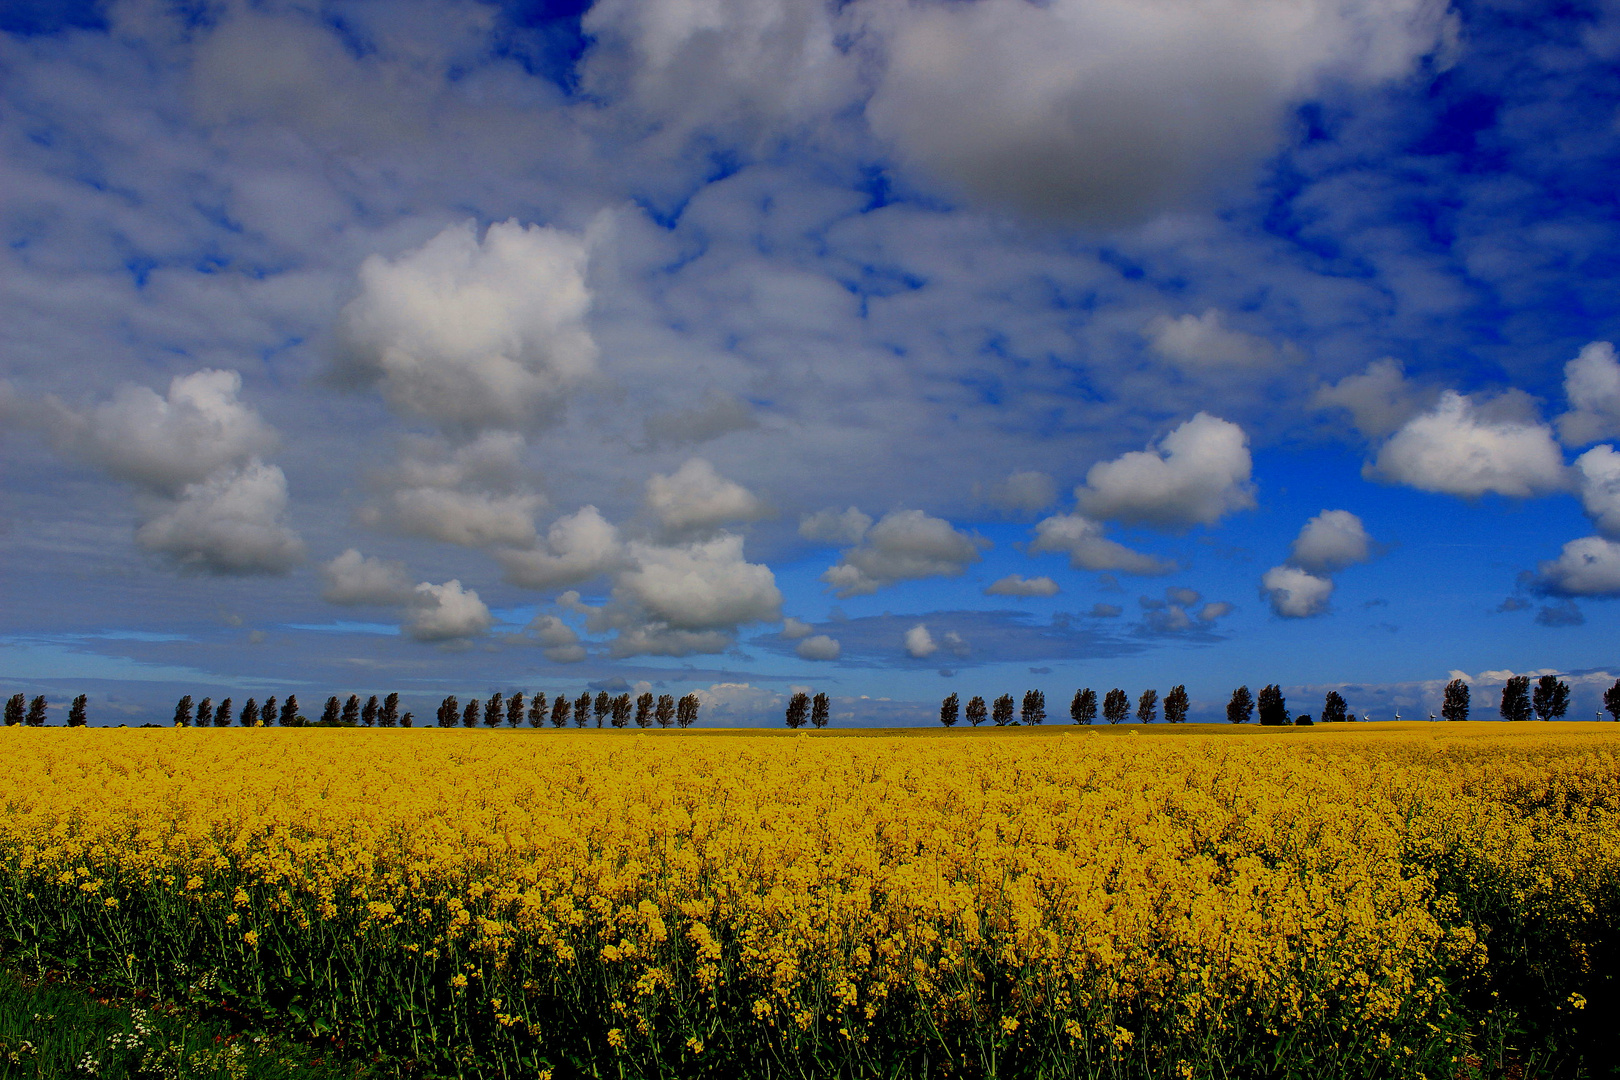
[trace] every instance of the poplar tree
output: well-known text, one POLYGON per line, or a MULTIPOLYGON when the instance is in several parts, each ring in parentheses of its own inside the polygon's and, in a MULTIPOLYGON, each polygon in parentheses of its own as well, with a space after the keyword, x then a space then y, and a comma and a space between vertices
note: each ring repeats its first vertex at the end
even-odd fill
POLYGON ((179 726, 190 726, 192 722, 192 713, 193 703, 190 695, 184 695, 178 700, 174 714, 174 725, 179 726))
POLYGON ((610 704, 611 725, 616 728, 625 728, 630 722, 633 710, 632 699, 627 691, 614 697, 610 704))
POLYGON ((1044 692, 1039 690, 1031 690, 1026 692, 1023 698, 1021 710, 1021 718, 1023 723, 1027 725, 1042 725, 1046 716, 1044 692))
POLYGON ((601 728, 611 709, 611 696, 603 689, 597 695, 594 702, 594 714, 597 728, 601 728))
POLYGON ((405 728, 409 728, 413 727, 414 721, 414 713, 410 711, 406 711, 399 721, 401 727, 405 728))
POLYGON ((1226 708, 1226 714, 1229 722, 1235 724, 1247 723, 1253 711, 1254 703, 1250 692, 1246 685, 1240 687, 1234 691, 1226 708))
POLYGON ((360 720, 363 725, 368 727, 375 727, 380 706, 378 697, 374 694, 369 696, 360 713, 360 720))
POLYGON ((1615 721, 1620 722, 1620 679, 1617 679, 1614 685, 1604 692, 1603 699, 1604 707, 1615 721))
POLYGON ((436 715, 437 725, 442 728, 455 727, 460 713, 460 705, 458 699, 453 695, 449 695, 441 702, 436 715))
POLYGON ((213 719, 213 705, 211 697, 205 697, 197 706, 195 721, 195 726, 204 727, 211 726, 213 719))
POLYGON ((695 693, 688 693, 681 698, 677 706, 677 725, 682 728, 689 728, 697 723, 700 707, 700 701, 695 693))
POLYGON ((1076 692, 1071 702, 1071 717, 1076 724, 1089 725, 1093 724, 1097 716, 1098 708, 1096 692, 1090 688, 1082 688, 1076 692))
POLYGON ((571 701, 565 694, 559 694, 554 700, 550 719, 553 727, 558 728, 566 727, 571 713, 571 701))
POLYGON ((338 725, 340 721, 340 706, 338 697, 334 694, 327 699, 319 722, 320 726, 332 727, 338 725))
POLYGON ((543 692, 537 692, 532 698, 527 712, 529 727, 536 728, 544 726, 547 718, 549 705, 547 695, 543 692))
POLYGON ((641 728, 648 728, 652 722, 652 714, 655 702, 654 696, 649 692, 644 692, 636 698, 635 724, 641 728))
POLYGON ((350 727, 357 726, 360 716, 361 704, 357 695, 350 695, 343 705, 339 722, 341 726, 350 727))
POLYGON ((1156 719, 1157 715, 1158 695, 1156 690, 1148 689, 1143 691, 1139 698, 1136 713, 1137 721, 1144 724, 1153 723, 1156 719))
POLYGON ((1342 696, 1336 691, 1328 691, 1325 697, 1322 712, 1322 723, 1334 723, 1343 722, 1347 719, 1348 713, 1347 704, 1342 696))
POLYGON ((785 724, 790 729, 797 729, 803 726, 806 722, 810 706, 808 694, 802 691, 792 694, 786 707, 785 716, 785 724))
POLYGON ((16 726, 22 724, 25 717, 26 707, 26 697, 19 692, 8 699, 5 708, 4 721, 6 726, 16 726))
POLYGON ((811 725, 818 729, 823 729, 828 725, 830 714, 830 702, 827 694, 819 691, 812 700, 811 725))
POLYGON ((272 694, 266 698, 260 708, 258 722, 264 726, 270 726, 276 723, 278 699, 272 694))
POLYGON ((1553 675, 1544 675, 1537 681, 1532 700, 1534 711, 1538 718, 1544 721, 1562 718, 1567 711, 1570 694, 1569 686, 1553 675))
POLYGON ((35 697, 30 703, 28 712, 25 719, 26 726, 41 727, 46 725, 47 700, 45 696, 41 695, 35 697))
POLYGON ((87 695, 81 693, 73 699, 68 715, 67 724, 71 727, 82 727, 87 725, 87 695))
POLYGON ((254 727, 259 723, 260 717, 259 707, 254 699, 250 697, 245 704, 239 718, 239 726, 254 727))
POLYGON ((957 723, 959 716, 959 696, 954 692, 943 699, 940 711, 940 721, 943 726, 952 727, 957 723))
POLYGON ((995 699, 992 706, 992 721, 995 726, 1006 726, 1012 721, 1014 713, 1014 700, 1010 694, 1003 694, 995 699))
POLYGON ((1257 702, 1259 723, 1266 726, 1280 726, 1289 724, 1285 698, 1276 684, 1268 684, 1259 694, 1257 702))
POLYGON ((584 691, 574 702, 574 722, 576 727, 583 728, 588 725, 592 704, 592 699, 589 691, 584 691))
POLYGON ((514 728, 520 725, 524 717, 525 700, 523 692, 517 691, 508 699, 506 709, 506 717, 507 725, 514 728))
POLYGON ((1469 685, 1461 679, 1452 679, 1445 688, 1441 714, 1446 720, 1455 722, 1466 721, 1469 715, 1471 694, 1469 685))
POLYGON ((1129 717, 1130 705, 1128 696, 1122 689, 1113 688, 1105 696, 1103 704, 1103 717, 1110 724, 1118 725, 1129 717))
POLYGON ((1504 720, 1515 721, 1528 721, 1532 715, 1528 676, 1516 676, 1509 678, 1503 689, 1499 711, 1504 720))
POLYGON ((219 727, 229 727, 231 720, 232 699, 226 696, 215 709, 214 726, 219 727))
POLYGON ((1189 698, 1184 685, 1178 684, 1164 698, 1164 715, 1166 723, 1173 724, 1185 724, 1189 706, 1189 698))
POLYGON ((494 692, 484 705, 483 718, 486 727, 498 727, 504 716, 504 696, 499 692, 494 692))
POLYGON ((378 714, 378 724, 383 727, 390 728, 395 727, 399 719, 399 696, 397 692, 390 692, 383 700, 382 706, 378 714))
POLYGON ((970 699, 965 708, 965 717, 971 726, 977 727, 987 718, 987 708, 983 696, 975 696, 970 699))
POLYGON ((301 726, 300 722, 303 718, 298 715, 298 703, 295 695, 289 695, 282 707, 279 720, 280 726, 301 726))
POLYGON ((656 721, 660 727, 668 728, 675 719, 676 715, 675 701, 672 695, 666 694, 658 696, 655 713, 656 721))
POLYGON ((480 707, 480 703, 475 695, 469 699, 464 709, 461 720, 463 728, 475 728, 478 722, 480 707))

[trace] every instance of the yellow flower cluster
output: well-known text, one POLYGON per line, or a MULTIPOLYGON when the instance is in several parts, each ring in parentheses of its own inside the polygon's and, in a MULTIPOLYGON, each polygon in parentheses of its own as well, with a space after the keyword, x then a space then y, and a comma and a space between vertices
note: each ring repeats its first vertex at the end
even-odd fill
POLYGON ((1589 726, 1448 725, 1397 731, 1357 728, 1120 738, 1073 730, 852 738, 577 732, 104 730, 0 731, 0 917, 9 950, 176 990, 207 983, 241 1005, 427 1061, 455 1075, 571 1074, 631 1060, 641 1075, 727 1074, 766 1061, 771 1072, 928 1075, 1246 1075, 1290 1052, 1332 1076, 1453 1074, 1476 1030, 1462 998, 1490 984, 1504 918, 1531 921, 1564 953, 1538 962, 1568 973, 1557 1000, 1583 1001, 1582 963, 1611 925, 1620 849, 1620 732, 1589 726))

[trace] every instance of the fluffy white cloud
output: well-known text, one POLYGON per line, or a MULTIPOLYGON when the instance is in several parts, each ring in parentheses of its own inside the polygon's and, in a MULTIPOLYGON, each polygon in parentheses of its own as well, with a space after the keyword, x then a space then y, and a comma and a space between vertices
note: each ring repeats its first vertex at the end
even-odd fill
POLYGON ((529 550, 504 549, 495 552, 508 580, 515 584, 529 588, 546 589, 582 583, 611 570, 620 564, 623 548, 617 528, 604 519, 596 507, 587 505, 574 513, 558 519, 549 528, 543 543, 529 550))
POLYGON ((959 577, 968 565, 980 559, 979 548, 985 542, 954 528, 946 521, 915 510, 889 512, 868 531, 863 544, 845 551, 840 562, 823 573, 821 579, 845 597, 870 594, 897 582, 937 576, 959 577))
POLYGON ((873 521, 871 517, 852 506, 842 511, 827 509, 802 517, 798 528, 799 534, 806 539, 841 545, 853 545, 859 543, 865 536, 873 521))
POLYGON ((1336 383, 1318 388, 1311 402, 1318 409, 1343 409, 1349 412, 1356 427, 1367 438, 1381 438, 1395 432, 1431 404, 1433 393, 1408 381, 1400 362, 1390 357, 1373 362, 1363 374, 1348 376, 1336 383))
POLYGON ((1560 436, 1568 445, 1577 446, 1620 435, 1620 364, 1613 344, 1606 341, 1594 341, 1585 346, 1576 358, 1566 363, 1564 386, 1571 410, 1557 419, 1560 436))
POLYGON ((1569 597, 1586 596, 1601 597, 1620 596, 1620 542, 1596 536, 1577 539, 1564 544, 1558 559, 1540 562, 1535 584, 1540 591, 1553 595, 1569 597))
POLYGON ((1584 509, 1602 534, 1611 538, 1620 538, 1620 455, 1612 445, 1605 444, 1588 450, 1576 459, 1574 466, 1580 478, 1579 493, 1584 509))
POLYGON ((1277 0, 1209 5, 1131 0, 984 0, 971 4, 864 5, 863 10, 885 13, 888 63, 867 113, 874 128, 897 145, 901 158, 980 198, 1013 205, 1031 215, 1110 221, 1133 217, 1182 201, 1261 157, 1276 138, 1287 103, 1312 92, 1322 79, 1369 81, 1398 76, 1440 41, 1451 17, 1443 6, 1407 0, 1376 4, 1277 0))
POLYGON ((360 294, 343 309, 339 332, 346 364, 353 373, 376 381, 387 400, 397 409, 457 429, 526 428, 551 415, 568 391, 595 372, 598 349, 586 322, 592 299, 585 280, 587 249, 583 238, 560 230, 510 221, 491 225, 481 240, 473 222, 448 228, 419 248, 391 260, 373 254, 359 268, 360 294))
POLYGON ((526 629, 542 647, 542 651, 548 660, 557 663, 572 663, 584 660, 587 654, 576 631, 556 615, 540 614, 533 619, 526 629))
POLYGON ((997 580, 983 590, 985 595, 993 595, 1023 597, 1049 597, 1057 594, 1062 590, 1051 577, 1043 576, 1027 579, 1017 574, 1013 574, 997 580))
POLYGON ((665 546, 634 542, 627 547, 632 567, 617 576, 614 596, 628 598, 656 619, 678 630, 704 630, 733 627, 742 623, 780 620, 782 597, 768 566, 749 563, 743 558, 743 537, 724 533, 718 537, 683 545, 665 546))
POLYGON ((927 658, 937 651, 939 647, 933 638, 926 624, 917 624, 906 631, 903 640, 904 647, 907 654, 914 658, 921 659, 927 658))
POLYGON ((1043 520, 1036 525, 1036 538, 1029 546, 1030 553, 1067 553, 1074 568, 1096 571, 1113 571, 1142 576, 1151 576, 1169 573, 1176 569, 1175 564, 1133 550, 1103 536, 1104 525, 1079 514, 1059 514, 1043 520))
POLYGON ((240 468, 218 470, 199 483, 185 485, 177 499, 157 504, 158 508, 136 532, 136 541, 142 548, 165 554, 185 568, 226 575, 283 574, 304 558, 304 542, 284 521, 288 498, 285 476, 279 468, 253 459, 240 468))
POLYGON ((1328 574, 1368 560, 1372 557, 1372 541, 1359 517, 1345 510, 1325 510, 1307 521, 1292 544, 1289 563, 1314 574, 1328 574))
POLYGON ((828 635, 815 635, 798 642, 795 652, 802 659, 813 661, 831 661, 839 659, 841 655, 841 643, 828 635))
POLYGON ((1225 515, 1255 506, 1248 439, 1240 426, 1201 412, 1166 435, 1157 448, 1125 453, 1119 458, 1093 465, 1075 495, 1080 511, 1092 518, 1173 529, 1196 524, 1212 525, 1225 515))
POLYGON ((1014 472, 991 488, 987 499, 994 505, 1015 513, 1035 513, 1052 504, 1056 498, 1056 483, 1050 475, 1036 470, 1023 470, 1014 472))
POLYGON ((61 445, 118 478, 161 492, 174 493, 183 486, 204 480, 212 473, 269 451, 277 444, 276 434, 253 409, 239 400, 242 379, 236 371, 204 370, 172 379, 165 398, 142 386, 124 385, 111 401, 80 414, 53 401, 48 405, 54 434, 61 445))
POLYGON ((1206 623, 1212 623, 1219 619, 1230 615, 1235 609, 1231 603, 1223 601, 1216 601, 1205 604, 1198 612, 1196 618, 1206 623))
POLYGON ((765 504, 741 485, 719 476, 709 462, 700 458, 691 458, 670 476, 655 474, 647 481, 645 499, 648 508, 665 528, 674 531, 711 529, 723 524, 756 520, 770 513, 765 504))
POLYGON ((463 546, 480 547, 495 544, 522 545, 535 540, 534 514, 545 502, 539 495, 496 495, 485 492, 470 492, 439 488, 417 488, 394 492, 390 498, 393 523, 401 532, 463 546))
POLYGON ((785 618, 782 632, 782 636, 791 640, 804 638, 812 633, 813 629, 812 624, 790 616, 785 618))
POLYGON ((320 567, 324 584, 322 598, 333 604, 390 605, 406 603, 413 597, 414 589, 403 563, 364 556, 358 549, 350 548, 320 567))
POLYGON ((1331 579, 1314 575, 1299 567, 1284 565, 1271 568, 1262 577, 1261 592, 1277 615, 1286 618, 1304 618, 1323 613, 1335 586, 1331 579))
POLYGON ((463 588, 458 580, 453 579, 440 585, 424 582, 415 586, 413 598, 407 608, 407 617, 402 629, 415 640, 427 642, 460 640, 486 633, 495 621, 476 591, 463 588))
POLYGON ((1153 350, 1161 356, 1190 371, 1224 368, 1250 368, 1267 364, 1276 359, 1279 350, 1265 339, 1227 327, 1223 313, 1217 309, 1208 309, 1201 315, 1185 314, 1179 317, 1159 316, 1150 322, 1144 332, 1153 350))
POLYGON ((1469 397, 1447 390, 1433 409, 1409 420, 1380 450, 1375 461, 1364 467, 1365 476, 1408 485, 1421 490, 1470 497, 1491 493, 1521 498, 1565 488, 1568 483, 1562 455, 1549 427, 1523 417, 1487 415, 1469 397))

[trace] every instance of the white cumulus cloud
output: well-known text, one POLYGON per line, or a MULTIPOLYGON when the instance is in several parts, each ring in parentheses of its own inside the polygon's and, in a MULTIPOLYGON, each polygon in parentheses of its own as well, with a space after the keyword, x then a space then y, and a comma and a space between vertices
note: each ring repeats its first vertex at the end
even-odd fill
POLYGON ((623 548, 617 528, 605 519, 595 506, 587 505, 574 513, 558 519, 549 527, 543 542, 530 549, 503 549, 495 552, 508 580, 517 585, 539 589, 555 588, 582 583, 609 571, 619 565, 623 548))
POLYGON ((553 413, 569 390, 595 373, 598 349, 587 324, 592 298, 585 279, 587 248, 582 237, 556 229, 510 221, 491 225, 481 239, 473 222, 447 228, 420 248, 390 259, 374 254, 360 266, 360 294, 344 308, 339 332, 347 365, 356 374, 376 381, 386 399, 398 410, 456 429, 527 428, 553 413))
POLYGON ((1277 615, 1286 618, 1305 618, 1324 612, 1335 585, 1331 579, 1315 575, 1299 567, 1284 565, 1271 568, 1262 577, 1261 592, 1277 615))
POLYGON ((1255 367, 1271 363, 1278 355, 1278 349, 1266 339, 1227 327, 1223 312, 1212 308, 1200 315, 1186 314, 1178 317, 1160 316, 1150 322, 1144 332, 1153 350, 1161 356, 1188 370, 1255 367))
POLYGON ((791 640, 803 638, 814 632, 812 624, 790 616, 785 618, 782 632, 782 636, 791 640))
POLYGON ((542 651, 548 660, 557 663, 572 663, 584 660, 587 654, 576 631, 556 615, 543 613, 536 616, 526 629, 542 647, 542 651))
POLYGON ((1573 464, 1580 479, 1578 489, 1584 509, 1602 534, 1611 538, 1620 538, 1620 455, 1612 445, 1605 444, 1593 448, 1579 456, 1573 464))
POLYGON ((1535 584, 1540 591, 1553 595, 1568 597, 1603 597, 1620 596, 1620 542, 1597 536, 1589 536, 1565 543, 1558 558, 1540 563, 1535 584))
POLYGON ((289 494, 282 469, 253 459, 240 468, 218 470, 199 482, 184 486, 178 498, 155 504, 158 508, 136 532, 136 542, 145 549, 164 554, 183 567, 222 575, 277 574, 286 572, 303 559, 305 549, 301 538, 284 522, 289 494))
POLYGON ((493 616, 475 591, 463 588, 458 580, 453 579, 442 584, 420 583, 415 588, 413 597, 407 608, 407 617, 402 630, 415 640, 427 642, 460 640, 485 634, 493 624, 493 616))
POLYGON ((349 605, 394 605, 408 602, 414 594, 414 588, 403 563, 364 556, 358 549, 350 548, 321 566, 324 585, 321 597, 331 603, 349 605))
POLYGON ((906 631, 903 640, 904 647, 907 654, 914 658, 921 659, 927 658, 937 651, 939 647, 935 641, 926 624, 917 624, 906 631))
POLYGON ((1171 529, 1197 524, 1212 525, 1226 515, 1255 506, 1251 473, 1252 464, 1246 435, 1240 426, 1201 412, 1166 435, 1157 447, 1127 453, 1118 458, 1093 465, 1075 495, 1080 511, 1092 518, 1171 529))
POLYGON ((841 545, 855 545, 865 537, 874 520, 868 515, 853 506, 842 511, 825 509, 801 518, 798 529, 800 535, 806 539, 841 545))
POLYGON ((948 521, 914 510, 890 511, 867 532, 863 544, 844 551, 840 562, 823 573, 821 579, 845 597, 869 594, 900 581, 935 577, 956 577, 965 572, 966 567, 980 559, 980 547, 984 542, 951 526, 948 521))
POLYGON ((839 659, 841 655, 841 643, 828 635, 814 635, 799 642, 794 652, 801 658, 812 661, 831 661, 839 659))
POLYGON ((1568 483, 1561 451, 1547 426, 1523 417, 1485 415, 1471 399, 1454 391, 1445 391, 1434 408, 1411 419, 1381 448, 1375 460, 1363 468, 1366 477, 1404 484, 1421 490, 1470 497, 1492 493, 1520 498, 1563 489, 1568 483))
POLYGON ((1314 574, 1327 574, 1370 560, 1373 552, 1372 541, 1359 517, 1346 510, 1324 510, 1307 521, 1292 544, 1289 563, 1314 574))
POLYGON ((1041 520, 1036 527, 1036 538, 1029 546, 1030 553, 1060 553, 1069 555, 1071 564, 1075 569, 1118 572, 1141 576, 1153 576, 1173 572, 1176 568, 1174 563, 1135 551, 1104 536, 1104 525, 1080 514, 1060 514, 1041 520))
POLYGON ((269 451, 277 444, 276 434, 251 407, 240 401, 241 377, 236 371, 206 369, 172 379, 163 398, 145 386, 125 385, 117 390, 112 401, 80 413, 51 401, 49 420, 61 445, 119 479, 170 494, 215 472, 269 451))
POLYGON ((764 503, 741 485, 720 476, 709 462, 701 458, 691 458, 670 476, 655 474, 647 481, 645 499, 648 508, 665 528, 674 531, 711 529, 723 524, 756 520, 770 513, 764 503))
POLYGON ((1058 594, 1061 590, 1055 581, 1047 576, 1027 578, 1014 574, 997 580, 983 590, 985 595, 993 595, 1023 597, 1048 597, 1058 594))
POLYGON ((1595 341, 1585 346, 1576 358, 1566 363, 1564 387, 1571 410, 1558 418, 1557 425, 1562 439, 1571 446, 1585 445, 1600 439, 1620 436, 1620 361, 1611 342, 1595 341))
POLYGON ((1432 403, 1434 393, 1408 380, 1399 361, 1390 357, 1373 362, 1364 373, 1345 377, 1337 383, 1319 387, 1311 402, 1318 409, 1342 409, 1350 413, 1355 426, 1366 438, 1377 439, 1395 432, 1432 403))

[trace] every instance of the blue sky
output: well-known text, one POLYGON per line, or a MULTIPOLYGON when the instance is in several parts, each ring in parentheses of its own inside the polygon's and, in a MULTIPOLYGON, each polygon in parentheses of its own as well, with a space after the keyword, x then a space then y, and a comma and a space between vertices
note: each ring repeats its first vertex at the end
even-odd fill
POLYGON ((596 3, 88 2, 6 4, 0 20, 0 685, 60 703, 83 691, 99 724, 166 719, 175 697, 399 693, 422 716, 444 695, 614 687, 700 692, 713 723, 775 722, 794 687, 828 691, 838 724, 927 723, 940 697, 1043 689, 1057 713, 1077 688, 1189 689, 1196 717, 1216 718, 1233 686, 1280 683, 1299 712, 1338 688, 1359 713, 1426 715, 1449 678, 1468 678, 1485 715, 1510 674, 1559 672, 1572 682, 1577 717, 1620 675, 1619 225, 1620 7, 1611 4, 1135 0, 602 0, 596 3))

